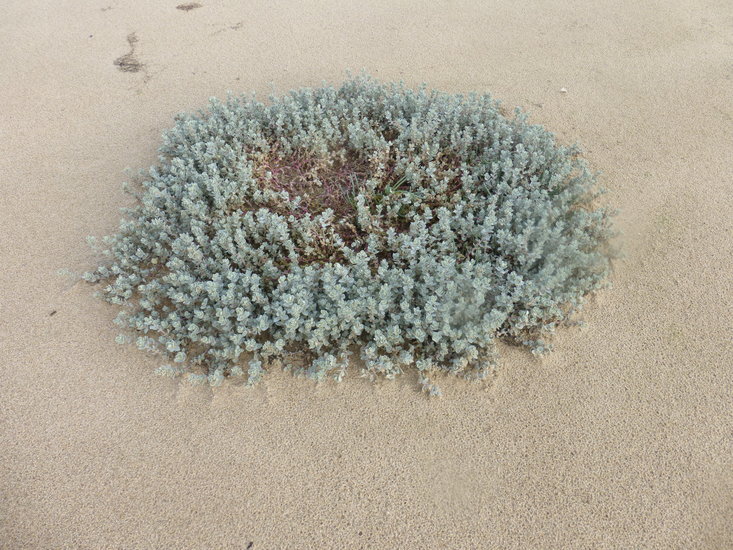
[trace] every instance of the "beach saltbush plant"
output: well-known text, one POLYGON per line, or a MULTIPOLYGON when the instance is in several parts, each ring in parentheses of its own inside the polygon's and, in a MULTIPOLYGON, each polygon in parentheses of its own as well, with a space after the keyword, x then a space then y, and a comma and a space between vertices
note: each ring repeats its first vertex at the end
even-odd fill
POLYGON ((340 381, 354 352, 361 358, 364 374, 391 378, 414 366, 426 391, 437 393, 430 374, 444 372, 482 379, 495 368, 497 338, 519 344, 539 354, 547 349, 543 339, 581 307, 587 295, 603 286, 610 269, 610 212, 595 201, 601 192, 577 148, 558 145, 550 132, 529 122, 520 110, 507 117, 489 95, 456 95, 383 83, 361 75, 340 85, 293 91, 264 104, 251 95, 211 101, 209 110, 177 117, 175 126, 164 135, 158 162, 142 181, 137 204, 126 210, 118 232, 97 244, 105 259, 85 280, 105 283, 101 296, 123 308, 117 322, 137 335, 137 347, 166 355, 172 364, 159 368, 162 374, 186 374, 191 381, 219 385, 227 376, 242 376, 252 385, 275 363, 319 380, 331 375, 340 381))

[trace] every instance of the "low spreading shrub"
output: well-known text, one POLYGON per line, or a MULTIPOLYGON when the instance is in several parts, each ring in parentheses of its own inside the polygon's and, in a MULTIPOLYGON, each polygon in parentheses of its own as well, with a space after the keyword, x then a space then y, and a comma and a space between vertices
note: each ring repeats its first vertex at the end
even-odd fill
POLYGON ((103 298, 124 307, 116 322, 138 334, 138 347, 167 355, 173 362, 158 371, 216 385, 229 376, 243 376, 253 384, 275 363, 319 380, 331 375, 340 381, 354 351, 361 358, 364 374, 392 378, 413 366, 426 390, 436 393, 430 374, 441 371, 482 379, 495 367, 497 338, 520 344, 538 353, 546 349, 543 338, 582 306, 585 296, 603 286, 610 269, 610 213, 596 204, 600 192, 577 148, 558 145, 550 132, 529 123, 519 109, 509 118, 489 95, 455 95, 377 82, 365 76, 347 79, 343 86, 297 90, 264 104, 249 96, 212 101, 208 111, 178 116, 175 126, 164 135, 158 162, 141 183, 137 206, 128 209, 117 234, 104 239, 98 250, 107 258, 84 278, 91 282, 104 282, 103 298))

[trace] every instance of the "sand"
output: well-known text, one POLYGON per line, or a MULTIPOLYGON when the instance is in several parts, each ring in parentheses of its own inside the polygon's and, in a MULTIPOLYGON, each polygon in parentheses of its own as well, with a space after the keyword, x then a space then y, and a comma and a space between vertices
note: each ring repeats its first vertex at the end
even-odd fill
POLYGON ((402 548, 733 548, 733 283, 733 5, 729 0, 552 2, 344 2, 200 1, 201 7, 175 9, 180 0, 151 2, 5 0, 0 7, 0 285, 0 548, 402 548), (344 79, 344 70, 365 68, 380 79, 402 79, 454 92, 491 92, 507 106, 521 105, 565 142, 578 141, 610 190, 607 199, 622 211, 617 220, 626 257, 616 264, 612 288, 591 300, 585 312, 586 327, 563 330, 555 340, 556 350, 542 361, 508 348, 492 385, 444 381, 444 399, 432 400, 417 391, 414 377, 373 385, 358 377, 319 386, 277 372, 256 388, 190 388, 153 375, 156 359, 114 343, 116 308, 94 298, 92 287, 56 275, 61 267, 81 272, 95 264, 84 237, 112 233, 129 198, 120 191, 125 168, 142 169, 154 162, 160 135, 177 111, 198 109, 212 96, 253 89, 260 94, 344 79))

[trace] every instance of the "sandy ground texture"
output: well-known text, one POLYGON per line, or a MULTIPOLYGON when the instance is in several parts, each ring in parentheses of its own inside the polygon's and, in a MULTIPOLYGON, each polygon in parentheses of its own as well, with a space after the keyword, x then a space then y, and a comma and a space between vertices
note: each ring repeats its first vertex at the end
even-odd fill
POLYGON ((78 0, 52 2, 4 0, 0 6, 0 527, 1 548, 296 548, 539 548, 733 548, 733 310, 733 5, 730 0, 549 2, 415 1, 346 2, 342 0, 293 2, 204 0, 183 10, 173 1, 78 0), (142 169, 154 162, 160 135, 177 111, 197 109, 228 90, 268 92, 341 80, 348 68, 454 92, 489 91, 509 106, 522 105, 566 142, 579 141, 610 191, 608 198, 618 209, 626 258, 615 266, 614 288, 601 294, 586 308, 587 327, 561 331, 555 352, 541 362, 520 351, 506 350, 498 377, 488 387, 453 380, 443 383, 445 398, 433 401, 417 391, 414 378, 373 385, 358 377, 319 386, 276 373, 257 388, 190 388, 153 375, 156 359, 114 343, 116 309, 93 297, 93 288, 56 275, 59 268, 83 271, 95 263, 84 237, 112 233, 129 198, 120 190, 125 168, 142 169))

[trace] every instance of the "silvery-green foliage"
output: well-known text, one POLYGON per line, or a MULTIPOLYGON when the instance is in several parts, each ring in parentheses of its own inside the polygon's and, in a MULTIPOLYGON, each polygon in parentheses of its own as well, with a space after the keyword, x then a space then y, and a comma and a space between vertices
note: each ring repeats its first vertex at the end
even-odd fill
POLYGON ((343 377, 352 351, 357 351, 367 375, 391 378, 414 367, 426 392, 439 393, 429 375, 441 371, 483 379, 495 365, 495 340, 503 337, 542 353, 548 345, 542 339, 581 306, 586 295, 602 286, 610 268, 608 240, 612 235, 608 210, 595 206, 600 191, 577 149, 558 145, 551 134, 518 112, 504 117, 497 102, 486 95, 454 95, 376 82, 365 76, 350 79, 338 88, 301 89, 264 104, 247 95, 212 101, 208 111, 177 117, 176 125, 164 135, 159 160, 143 182, 138 205, 127 210, 118 232, 98 245, 108 259, 84 278, 105 284, 102 294, 109 302, 124 306, 117 323, 138 333, 137 347, 165 355, 175 366, 160 367, 159 373, 174 376, 186 373, 192 382, 216 385, 232 374, 255 384, 274 361, 314 379, 343 377), (310 189, 295 193, 287 180, 296 160, 306 159, 310 189))

